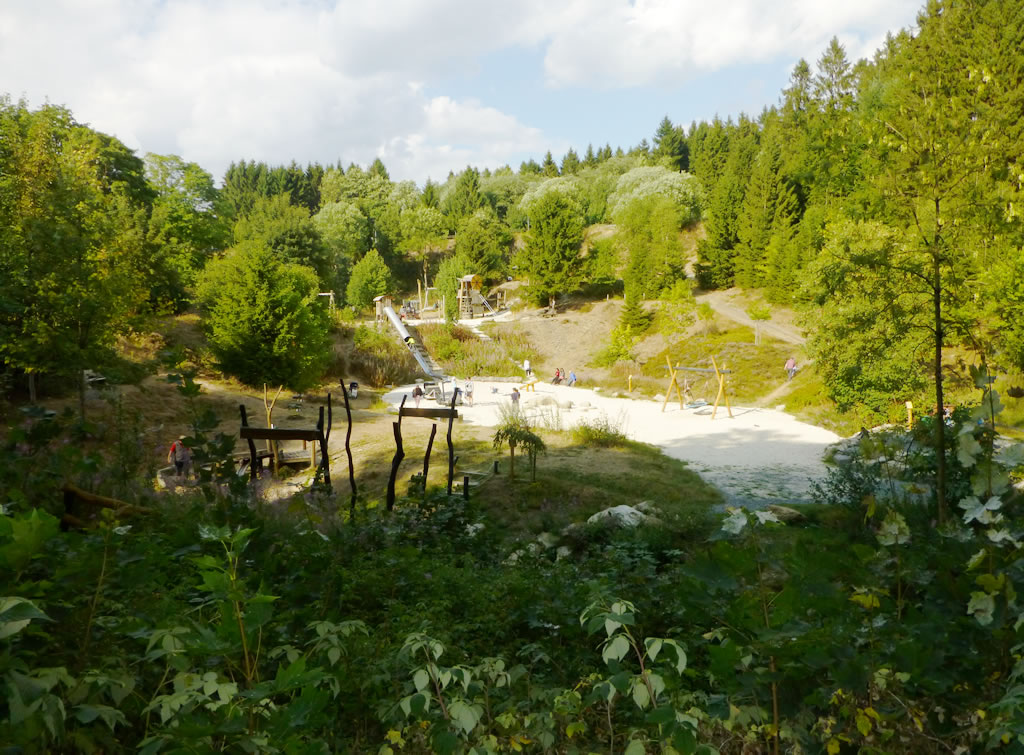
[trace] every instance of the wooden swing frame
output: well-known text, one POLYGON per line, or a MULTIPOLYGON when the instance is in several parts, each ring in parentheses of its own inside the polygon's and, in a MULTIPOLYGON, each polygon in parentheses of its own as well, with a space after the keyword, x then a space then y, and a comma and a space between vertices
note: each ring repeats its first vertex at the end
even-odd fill
POLYGON ((718 384, 718 389, 713 408, 711 419, 715 419, 720 403, 724 400, 730 418, 734 418, 726 386, 726 375, 731 374, 731 370, 719 368, 714 356, 711 356, 713 369, 706 368, 673 366, 666 355, 667 368, 670 376, 668 386, 662 408, 663 413, 674 390, 680 404, 680 409, 685 408, 684 401, 684 395, 693 400, 688 381, 684 377, 680 388, 678 373, 683 371, 705 374, 714 374, 718 384))

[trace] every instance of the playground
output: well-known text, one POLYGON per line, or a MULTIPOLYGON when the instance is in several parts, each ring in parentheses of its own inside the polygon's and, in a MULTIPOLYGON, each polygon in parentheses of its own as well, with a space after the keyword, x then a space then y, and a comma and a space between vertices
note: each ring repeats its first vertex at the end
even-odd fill
MULTIPOLYGON (((730 504, 755 508, 773 503, 807 501, 811 480, 820 480, 826 472, 822 457, 825 448, 840 439, 834 433, 796 420, 784 412, 769 409, 732 406, 732 417, 720 410, 713 420, 711 405, 681 409, 678 402, 669 401, 665 407, 661 401, 607 396, 586 387, 568 387, 539 381, 526 391, 522 383, 474 380, 474 405, 458 405, 460 421, 491 428, 500 424, 502 408, 510 409, 512 387, 520 387, 520 410, 539 428, 568 430, 581 423, 607 423, 620 429, 628 438, 656 446, 669 456, 685 462, 723 492, 730 504)), ((396 388, 383 397, 388 404, 397 407, 415 389, 413 384, 396 388)))

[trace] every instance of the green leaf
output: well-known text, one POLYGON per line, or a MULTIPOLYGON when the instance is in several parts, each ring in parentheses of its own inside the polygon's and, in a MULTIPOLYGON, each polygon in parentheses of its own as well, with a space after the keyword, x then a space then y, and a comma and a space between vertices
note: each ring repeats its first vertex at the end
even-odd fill
POLYGON ((997 521, 997 513, 1002 506, 1001 500, 996 497, 991 497, 983 505, 977 497, 971 496, 963 499, 958 505, 965 511, 963 518, 964 524, 970 524, 973 520, 981 524, 990 524, 997 521))
POLYGON ((634 678, 632 685, 632 697, 637 706, 642 710, 647 708, 651 701, 649 691, 641 678, 634 678))
POLYGON ((606 642, 602 654, 602 658, 606 664, 611 660, 619 661, 628 653, 630 646, 626 637, 622 635, 618 635, 606 642))
POLYGON ((623 753, 623 755, 645 755, 646 751, 643 742, 637 739, 633 739, 629 743, 623 753))
POLYGON ((727 511, 729 512, 727 517, 723 521, 721 530, 734 535, 738 535, 748 523, 748 519, 746 513, 741 509, 730 507, 727 511))
POLYGON ((676 721, 676 712, 672 705, 665 705, 657 707, 648 712, 645 718, 645 722, 655 725, 662 726, 676 721))
POLYGON ((452 719, 467 735, 476 727, 480 720, 483 712, 482 707, 470 704, 463 700, 455 700, 448 707, 448 712, 452 719))
POLYGON ((910 531, 908 526, 904 517, 893 509, 889 509, 879 529, 877 536, 878 541, 883 545, 887 546, 896 545, 902 545, 910 542, 910 531))
POLYGON ((33 509, 29 514, 9 519, 3 518, 9 527, 5 526, 11 541, 0 547, 0 562, 6 562, 13 572, 21 572, 32 558, 39 554, 48 541, 57 535, 59 530, 59 522, 57 518, 39 509, 33 509))
POLYGON ((456 752, 459 745, 459 741, 456 735, 449 731, 437 731, 433 738, 433 745, 434 751, 440 755, 448 755, 456 752))
POLYGON ((50 621, 49 617, 41 611, 29 600, 18 597, 1 597, 0 602, 0 640, 13 635, 26 627, 32 620, 39 619, 50 621))
POLYGON ((585 733, 587 727, 583 721, 577 721, 567 725, 566 730, 566 736, 570 739, 575 735, 585 733))
POLYGON ((658 638, 645 638, 645 645, 647 657, 652 661, 655 661, 663 645, 662 640, 658 638))
POLYGON ((981 446, 971 433, 966 433, 959 436, 957 456, 958 461, 966 468, 972 467, 975 463, 977 458, 983 451, 981 446))
POLYGON ((995 608, 995 601, 992 595, 982 592, 975 592, 971 593, 971 598, 968 605, 967 613, 974 616, 981 625, 986 626, 992 622, 995 608))
POLYGON ((421 668, 414 672, 413 677, 414 685, 417 691, 421 691, 425 689, 430 682, 430 676, 426 669, 421 668))

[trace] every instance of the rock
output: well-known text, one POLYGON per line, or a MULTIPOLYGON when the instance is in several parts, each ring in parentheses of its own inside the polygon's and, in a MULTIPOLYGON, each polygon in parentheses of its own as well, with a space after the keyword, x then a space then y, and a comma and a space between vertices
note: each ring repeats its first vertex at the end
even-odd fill
POLYGON ((610 523, 625 527, 635 527, 645 522, 648 518, 644 513, 629 505, 619 505, 596 513, 587 520, 588 524, 605 523, 610 523))
POLYGON ((483 530, 485 525, 482 523, 474 523, 472 524, 468 524, 465 529, 468 537, 475 537, 479 532, 483 530))
POLYGON ((557 404, 558 408, 567 410, 571 410, 573 407, 573 402, 570 400, 565 400, 563 401, 558 401, 557 404))
POLYGON ((648 516, 655 516, 660 513, 659 509, 650 501, 645 500, 635 505, 634 508, 648 516))
POLYGON ((850 464, 852 461, 852 456, 845 453, 835 453, 831 455, 831 462, 839 466, 844 466, 850 464))
POLYGON ((789 507, 773 504, 766 506, 766 510, 774 514, 781 522, 796 522, 804 520, 806 518, 802 512, 789 507))
POLYGON ((541 549, 537 542, 531 542, 523 549, 519 549, 510 554, 505 561, 505 564, 514 564, 527 555, 536 555, 541 549))
POLYGON ((578 405, 579 407, 584 409, 588 409, 592 407, 592 404, 588 401, 581 401, 578 405))
POLYGON ((556 551, 556 560, 561 560, 570 556, 572 553, 571 549, 567 546, 562 545, 558 547, 556 551))
POLYGON ((536 542, 548 549, 556 546, 559 541, 559 537, 550 532, 543 532, 536 537, 536 542))
POLYGON ((665 396, 659 393, 654 396, 653 401, 656 402, 664 402, 665 398, 665 396))

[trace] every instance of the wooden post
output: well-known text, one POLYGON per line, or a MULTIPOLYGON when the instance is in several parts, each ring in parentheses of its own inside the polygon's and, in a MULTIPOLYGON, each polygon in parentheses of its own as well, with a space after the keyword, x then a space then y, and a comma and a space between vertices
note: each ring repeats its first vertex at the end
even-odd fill
POLYGON ((670 375, 670 380, 663 403, 662 412, 664 412, 668 401, 671 396, 674 389, 679 399, 680 409, 684 409, 684 403, 682 394, 680 391, 678 382, 677 371, 672 365, 667 354, 666 356, 667 369, 670 375))
POLYGON ((913 404, 910 400, 906 402, 907 416, 907 429, 908 431, 912 430, 913 424, 913 404))
MULTIPOLYGON (((268 387, 266 383, 264 385, 264 402, 266 413, 266 424, 268 429, 273 427, 272 414, 277 401, 283 389, 283 385, 280 385, 274 398, 273 401, 268 402, 268 387)), ((278 447, 276 442, 268 439, 267 444, 267 450, 272 453, 273 463, 273 471, 276 476, 279 472, 279 460, 278 447)))
MULTIPOLYGON (((321 455, 320 468, 322 468, 325 488, 330 492, 332 487, 330 476, 328 441, 330 429, 330 423, 329 419, 326 428, 324 422, 325 409, 321 405, 319 415, 319 420, 317 426, 317 430, 319 434, 318 442, 320 447, 321 455)), ((328 417, 330 414, 330 394, 328 394, 327 403, 327 407, 328 417)))
POLYGON ((437 423, 432 423, 431 431, 424 458, 423 468, 424 494, 426 491, 426 486, 431 452, 437 429, 437 423))
POLYGON ((401 411, 407 396, 403 396, 399 409, 399 419, 393 423, 393 431, 396 444, 396 452, 393 458, 391 472, 389 478, 387 489, 386 507, 388 511, 392 511, 395 503, 395 486, 399 467, 404 457, 404 450, 401 433, 401 411))
POLYGON ((447 441, 449 461, 449 466, 447 480, 447 493, 450 497, 452 491, 454 471, 456 459, 452 443, 452 427, 455 415, 455 405, 457 393, 453 391, 451 406, 452 413, 449 417, 447 436, 447 441))
POLYGON ((726 389, 725 388, 725 375, 719 369, 713 355, 711 358, 712 362, 718 382, 718 390, 714 405, 711 419, 714 420, 720 400, 724 397, 730 418, 734 418, 726 389))
MULTIPOLYGON (((257 465, 259 462, 255 444, 252 439, 248 439, 248 443, 250 454, 250 479, 255 480, 258 475, 257 465)), ((241 417, 241 424, 243 428, 248 426, 246 410, 244 404, 239 404, 239 408, 241 417)))
POLYGON ((463 481, 463 498, 468 501, 469 497, 470 477, 467 475, 465 475, 463 481))
POLYGON ((350 484, 352 493, 351 498, 351 506, 354 510, 357 496, 357 489, 354 474, 353 458, 350 445, 350 441, 352 430, 352 420, 348 392, 343 379, 341 384, 347 417, 347 430, 345 442, 345 446, 348 462, 350 484))

